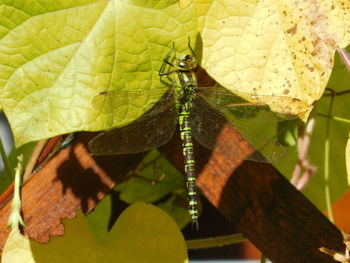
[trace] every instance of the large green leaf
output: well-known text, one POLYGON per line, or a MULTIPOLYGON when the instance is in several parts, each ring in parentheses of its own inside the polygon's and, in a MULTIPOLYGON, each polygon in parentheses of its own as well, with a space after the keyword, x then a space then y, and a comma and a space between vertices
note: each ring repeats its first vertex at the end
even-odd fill
POLYGON ((96 205, 93 211, 89 213, 86 217, 86 220, 96 240, 96 241, 100 242, 104 240, 108 234, 108 230, 112 209, 112 203, 111 196, 107 195, 96 205))
POLYGON ((72 263, 77 262, 93 263, 100 262, 122 262, 129 263, 133 262, 172 263, 183 263, 188 262, 185 240, 174 221, 163 211, 153 206, 142 203, 138 203, 126 209, 121 215, 106 238, 104 242, 96 242, 93 238, 87 227, 83 214, 79 213, 77 218, 73 220, 65 220, 65 234, 61 237, 53 237, 48 244, 38 244, 37 242, 31 241, 20 233, 18 229, 14 229, 7 240, 2 256, 2 263, 23 262, 34 262, 38 263, 45 262, 68 262, 72 263))
POLYGON ((0 1, 0 103, 11 124, 17 146, 26 142, 54 136, 59 134, 83 130, 102 130, 127 123, 135 119, 151 106, 154 101, 143 101, 141 106, 135 103, 136 96, 128 98, 124 104, 116 105, 111 112, 102 112, 91 105, 92 98, 101 91, 115 89, 139 90, 143 91, 165 85, 160 83, 158 71, 164 56, 169 50, 174 40, 180 50, 186 48, 188 36, 194 39, 196 23, 194 8, 181 9, 175 0, 152 1, 88 0, 72 1, 56 0, 0 1), (119 118, 115 118, 117 111, 119 118))
POLYGON ((120 193, 120 198, 125 202, 130 204, 142 201, 147 202, 153 202, 157 201, 171 193, 185 188, 185 177, 157 151, 153 151, 147 155, 137 168, 137 169, 130 174, 128 180, 117 185, 118 186, 114 189, 120 193))

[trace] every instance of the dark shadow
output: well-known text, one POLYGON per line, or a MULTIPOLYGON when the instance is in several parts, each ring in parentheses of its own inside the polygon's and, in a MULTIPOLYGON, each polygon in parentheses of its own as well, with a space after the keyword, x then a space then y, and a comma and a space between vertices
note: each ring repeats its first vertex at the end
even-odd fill
POLYGON ((329 258, 319 252, 318 248, 323 246, 338 251, 342 251, 343 244, 339 230, 306 198, 282 175, 271 164, 245 161, 234 170, 227 180, 221 195, 218 209, 223 212, 230 221, 232 226, 242 233, 273 262, 328 262, 329 258))
MULTIPOLYGON (((106 194, 111 191, 110 186, 104 183, 99 175, 93 170, 84 168, 79 164, 85 160, 80 160, 81 156, 77 157, 73 149, 79 143, 83 143, 87 150, 89 141, 98 135, 100 133, 95 133, 81 132, 77 137, 69 151, 69 159, 58 168, 57 173, 58 175, 56 179, 62 182, 64 195, 68 189, 74 194, 74 196, 81 200, 81 207, 84 213, 90 211, 93 206, 91 202, 95 203, 99 201, 98 194, 106 194)), ((128 173, 130 171, 135 168, 147 153, 148 152, 139 152, 141 153, 129 154, 94 156, 93 157, 99 167, 102 168, 115 183, 121 182, 128 173)), ((151 117, 174 118, 175 122, 174 107, 174 97, 170 95, 170 90, 161 97, 159 101, 142 116, 139 119, 143 118, 144 116, 151 117), (170 114, 164 113, 158 109, 167 110, 171 113, 170 114)), ((133 121, 131 123, 118 129, 119 130, 133 131, 133 121)), ((141 126, 140 133, 145 132, 144 127, 141 126)), ((146 131, 151 135, 152 135, 152 131, 146 131)), ((107 141, 105 142, 110 145, 112 143, 107 141)), ((123 138, 120 138, 120 142, 123 142, 123 138)))
POLYGON ((117 220, 120 215, 129 205, 120 199, 120 194, 117 192, 113 190, 110 192, 111 200, 111 214, 110 219, 108 225, 108 230, 111 230, 114 224, 117 220))
POLYGON ((71 148, 69 156, 69 160, 61 165, 57 170, 57 177, 54 181, 60 181, 62 184, 62 191, 65 195, 69 189, 75 197, 81 200, 81 207, 83 212, 86 213, 88 210, 88 202, 92 200, 96 204, 99 200, 98 196, 97 198, 98 193, 107 193, 111 190, 107 185, 103 183, 98 175, 91 168, 85 169, 80 164, 81 160, 77 158, 72 149, 71 148))
MULTIPOLYGON (((62 181, 62 191, 64 195, 68 190, 72 192, 75 197, 81 200, 81 207, 84 213, 86 213, 92 209, 94 205, 93 204, 100 201, 98 195, 107 194, 111 191, 111 186, 103 182, 103 178, 91 168, 86 169, 80 164, 84 161, 83 156, 77 157, 74 151, 74 147, 78 144, 82 143, 86 146, 88 142, 96 133, 81 133, 73 144, 69 151, 69 159, 60 166, 57 170, 57 176, 56 181, 62 181)), ((142 160, 144 154, 128 154, 130 155, 108 156, 93 156, 96 162, 98 167, 104 170, 113 182, 118 183, 122 181, 124 176, 142 160)))
MULTIPOLYGON (((186 240, 201 238, 215 237, 224 235, 235 234, 236 232, 231 226, 229 222, 220 213, 204 196, 201 196, 202 212, 200 218, 199 231, 193 230, 191 224, 187 225, 182 231, 186 240)), ((241 245, 237 244, 233 245, 226 246, 207 249, 193 250, 188 250, 189 258, 198 260, 201 259, 205 260, 212 259, 230 259, 239 257, 241 245)))

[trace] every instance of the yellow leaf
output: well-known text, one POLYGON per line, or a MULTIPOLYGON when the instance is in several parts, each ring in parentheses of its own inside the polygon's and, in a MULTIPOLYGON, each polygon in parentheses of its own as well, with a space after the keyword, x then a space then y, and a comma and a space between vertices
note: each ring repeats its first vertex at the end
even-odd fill
POLYGON ((179 3, 180 8, 185 8, 191 5, 193 1, 194 0, 180 0, 179 3))
POLYGON ((32 253, 31 254, 30 242, 28 237, 21 234, 18 228, 18 227, 14 228, 13 228, 11 232, 6 241, 2 255, 1 262, 4 263, 33 263, 35 262, 32 253))
POLYGON ((284 103, 270 105, 274 111, 283 112, 286 106, 293 107, 293 97, 300 102, 292 112, 308 111, 313 102, 319 99, 325 88, 333 67, 333 59, 336 48, 348 46, 350 35, 350 1, 335 0, 331 1, 320 0, 302 1, 270 0, 259 1, 199 0, 195 2, 200 19, 198 23, 203 43, 203 52, 202 65, 213 78, 225 87, 231 90, 257 95, 283 96, 287 98, 284 103))

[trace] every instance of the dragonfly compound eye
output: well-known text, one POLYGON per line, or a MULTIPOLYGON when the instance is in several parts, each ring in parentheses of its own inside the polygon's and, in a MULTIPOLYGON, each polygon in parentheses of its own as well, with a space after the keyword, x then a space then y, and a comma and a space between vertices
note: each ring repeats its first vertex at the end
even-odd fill
POLYGON ((184 68, 186 65, 186 63, 182 61, 181 62, 180 61, 178 65, 180 66, 178 67, 184 68))

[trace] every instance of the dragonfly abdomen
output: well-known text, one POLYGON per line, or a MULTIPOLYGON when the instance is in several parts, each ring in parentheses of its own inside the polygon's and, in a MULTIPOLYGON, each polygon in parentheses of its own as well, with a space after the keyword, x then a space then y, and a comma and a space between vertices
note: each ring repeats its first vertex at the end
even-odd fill
POLYGON ((179 111, 179 118, 180 134, 182 141, 182 145, 185 165, 184 166, 187 179, 188 196, 189 202, 188 208, 191 219, 192 224, 198 229, 198 213, 197 204, 196 187, 195 182, 196 178, 195 163, 193 151, 193 145, 191 128, 189 120, 190 116, 189 103, 185 103, 180 106, 179 111))

